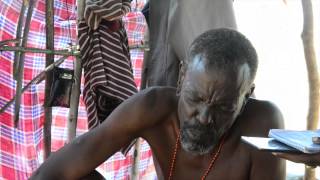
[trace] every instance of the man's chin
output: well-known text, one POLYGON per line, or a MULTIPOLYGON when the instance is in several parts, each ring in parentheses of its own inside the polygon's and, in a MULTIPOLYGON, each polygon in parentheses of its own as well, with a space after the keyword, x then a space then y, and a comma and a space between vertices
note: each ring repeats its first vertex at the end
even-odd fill
POLYGON ((184 151, 188 152, 194 155, 204 155, 209 153, 214 149, 215 145, 206 146, 206 147, 198 145, 197 145, 190 143, 185 143, 181 142, 181 145, 184 151))

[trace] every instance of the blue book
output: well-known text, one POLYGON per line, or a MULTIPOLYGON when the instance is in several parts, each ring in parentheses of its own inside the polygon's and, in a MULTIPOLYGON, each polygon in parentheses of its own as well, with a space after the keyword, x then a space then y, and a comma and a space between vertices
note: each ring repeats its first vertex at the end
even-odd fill
POLYGON ((274 139, 280 142, 296 149, 304 153, 312 154, 315 153, 319 153, 320 151, 320 144, 317 144, 313 143, 312 138, 315 137, 320 137, 320 130, 313 130, 315 131, 309 130, 300 131, 294 130, 275 129, 271 129, 269 132, 269 137, 274 139))
POLYGON ((301 153, 300 151, 296 149, 286 145, 272 138, 260 137, 255 137, 241 136, 241 140, 246 143, 262 151, 276 152, 295 153, 301 153))

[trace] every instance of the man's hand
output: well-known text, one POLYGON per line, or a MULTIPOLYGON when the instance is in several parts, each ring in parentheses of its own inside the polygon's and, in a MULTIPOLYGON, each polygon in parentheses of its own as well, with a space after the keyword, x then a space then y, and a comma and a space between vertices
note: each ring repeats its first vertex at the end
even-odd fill
POLYGON ((278 157, 282 158, 298 163, 303 163, 309 166, 320 166, 320 153, 314 154, 301 154, 283 153, 271 153, 274 155, 278 157))

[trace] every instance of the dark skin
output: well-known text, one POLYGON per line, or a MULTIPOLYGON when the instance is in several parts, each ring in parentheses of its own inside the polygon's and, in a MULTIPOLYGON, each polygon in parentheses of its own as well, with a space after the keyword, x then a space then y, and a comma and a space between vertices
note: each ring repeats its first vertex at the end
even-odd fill
POLYGON ((241 135, 254 136, 267 136, 269 129, 274 128, 283 128, 283 122, 281 113, 275 106, 268 102, 249 98, 253 90, 253 86, 248 79, 250 75, 248 66, 244 64, 233 70, 220 70, 214 67, 207 67, 205 63, 206 59, 199 55, 194 57, 181 79, 182 84, 179 95, 175 94, 178 89, 166 87, 156 87, 147 89, 138 93, 123 103, 97 128, 79 137, 48 158, 33 175, 30 179, 78 179, 89 173, 121 148, 135 138, 142 137, 148 142, 152 150, 157 173, 159 179, 167 179, 173 150, 178 134, 181 129, 182 143, 177 153, 175 168, 173 172, 173 179, 200 179, 207 168, 222 136, 226 134, 225 142, 218 158, 206 179, 241 180, 256 180, 285 179, 285 166, 284 161, 271 155, 272 154, 259 151, 240 141, 241 135), (196 143, 198 137, 201 141, 200 145, 196 143))
MULTIPOLYGON (((316 168, 316 166, 320 166, 320 153, 312 154, 294 153, 274 153, 272 154, 278 157, 292 161, 298 163, 304 163, 304 164, 313 168, 316 168)), ((312 139, 314 144, 319 144, 318 139, 312 139)))
POLYGON ((309 166, 313 167, 320 166, 320 153, 314 154, 298 154, 280 153, 272 153, 276 156, 282 158, 298 163, 303 163, 309 166))

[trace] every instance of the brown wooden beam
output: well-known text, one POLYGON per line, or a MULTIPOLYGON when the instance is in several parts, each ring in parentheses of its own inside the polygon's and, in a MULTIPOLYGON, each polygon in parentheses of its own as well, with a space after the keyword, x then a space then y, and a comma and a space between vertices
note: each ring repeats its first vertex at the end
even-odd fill
POLYGON ((74 81, 75 81, 72 87, 72 91, 71 95, 70 104, 69 114, 68 121, 67 126, 68 124, 68 142, 69 142, 76 137, 76 133, 77 123, 78 113, 79 101, 81 90, 80 91, 81 81, 82 68, 81 63, 81 58, 78 56, 74 62, 74 81))
MULTIPOLYGON (((318 128, 320 102, 319 85, 319 76, 317 63, 314 46, 314 26, 313 17, 312 0, 301 0, 302 4, 303 14, 303 30, 301 36, 303 44, 304 50, 305 59, 307 68, 309 85, 309 106, 307 120, 307 130, 314 130, 318 128)), ((304 180, 316 180, 315 173, 315 168, 313 167, 306 166, 305 171, 305 175, 304 180)))
MULTIPOLYGON (((26 8, 28 4, 28 0, 23 0, 20 12, 17 26, 16 35, 16 39, 21 39, 22 37, 22 31, 24 20, 24 16, 26 8)), ((14 54, 13 74, 14 79, 17 80, 17 73, 19 64, 20 56, 20 52, 16 51, 14 54)), ((18 41, 20 42, 16 42, 16 46, 22 46, 22 41, 18 41)))
MULTIPOLYGON (((53 79, 52 72, 50 71, 46 73, 45 90, 45 109, 44 107, 45 114, 45 118, 43 130, 44 134, 44 159, 48 158, 51 152, 51 135, 52 113, 52 108, 48 106, 51 90, 51 86, 53 79)), ((53 52, 54 48, 54 0, 46 0, 46 6, 45 10, 46 14, 45 16, 46 20, 46 49, 52 50, 53 52)), ((46 66, 48 66, 54 63, 54 55, 52 54, 46 54, 46 66)))
MULTIPOLYGON (((15 105, 15 109, 14 126, 17 127, 18 125, 19 120, 19 116, 21 100, 22 88, 23 76, 24 70, 23 72, 24 66, 24 61, 25 53, 20 53, 20 61, 18 65, 17 77, 16 94, 15 105)), ((26 21, 24 29, 22 42, 21 44, 24 48, 27 44, 28 36, 29 32, 32 15, 35 2, 35 0, 30 0, 27 14, 26 21)))
POLYGON ((22 39, 8 39, 10 40, 6 40, 0 41, 0 48, 3 46, 7 46, 9 42, 10 43, 17 43, 22 39))
POLYGON ((53 55, 61 55, 66 56, 64 55, 71 56, 76 56, 80 54, 80 52, 79 51, 61 50, 56 50, 42 49, 36 48, 20 47, 2 46, 1 48, 0 46, 0 51, 15 51, 22 52, 37 53, 41 53, 53 55))

